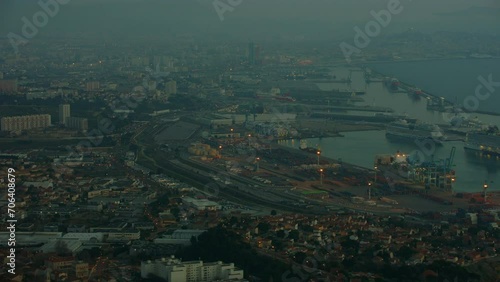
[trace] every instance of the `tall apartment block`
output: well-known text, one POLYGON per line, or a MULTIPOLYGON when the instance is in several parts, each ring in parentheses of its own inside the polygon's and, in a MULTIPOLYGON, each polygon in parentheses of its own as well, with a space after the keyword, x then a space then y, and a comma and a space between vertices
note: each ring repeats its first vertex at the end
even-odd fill
POLYGON ((67 126, 67 124, 66 119, 70 117, 71 116, 70 109, 70 105, 68 104, 60 104, 59 107, 59 123, 67 126))
POLYGON ((67 117, 65 121, 67 122, 65 123, 66 127, 73 129, 76 129, 80 131, 84 131, 84 132, 88 130, 88 122, 87 118, 71 117, 67 117))

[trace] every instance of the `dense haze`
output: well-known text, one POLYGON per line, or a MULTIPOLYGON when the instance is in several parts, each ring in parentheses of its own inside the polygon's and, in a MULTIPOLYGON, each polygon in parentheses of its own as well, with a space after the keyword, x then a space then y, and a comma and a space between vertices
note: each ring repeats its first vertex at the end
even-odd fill
POLYGON ((142 281, 146 282, 365 281, 393 282, 408 281, 500 281, 500 7, 500 0, 0 0, 0 191, 0 230, 0 281, 142 281))
MULTIPOLYGON (((40 36, 49 35, 60 35, 97 34, 107 36, 131 37, 145 35, 179 35, 188 34, 197 37, 252 39, 258 40, 291 38, 298 39, 336 39, 352 36, 354 25, 364 26, 371 18, 370 11, 378 11, 385 8, 388 1, 374 0, 370 1, 322 0, 309 1, 293 0, 244 0, 231 11, 224 13, 222 22, 211 0, 190 0, 184 1, 162 0, 72 0, 66 5, 61 5, 61 11, 40 31, 40 36)), ((403 12, 394 16, 393 21, 383 32, 395 32, 413 28, 426 32, 439 31, 462 31, 492 34, 500 34, 500 5, 498 1, 488 0, 472 1, 458 0, 429 1, 431 0, 415 1, 404 0, 400 2, 404 8, 403 12)), ((21 20, 23 16, 31 19, 33 14, 40 9, 36 1, 1 0, 0 5, 0 36, 6 36, 9 32, 20 33, 23 24, 21 20)))

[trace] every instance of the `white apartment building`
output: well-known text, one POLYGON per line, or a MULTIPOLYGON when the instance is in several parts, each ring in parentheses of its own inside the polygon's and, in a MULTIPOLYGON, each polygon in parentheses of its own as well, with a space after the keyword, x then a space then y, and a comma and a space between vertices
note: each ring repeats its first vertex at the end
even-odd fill
POLYGON ((222 281, 243 281, 243 270, 237 269, 232 262, 227 264, 220 261, 212 263, 205 263, 202 261, 191 261, 183 262, 179 259, 172 257, 170 258, 164 258, 153 261, 145 261, 141 262, 141 278, 147 278, 151 275, 155 275, 164 279, 170 282, 199 282, 222 281))
POLYGON ((68 104, 60 104, 59 107, 59 123, 67 126, 66 119, 70 117, 71 115, 70 105, 68 104))
POLYGON ((51 117, 48 113, 43 115, 35 115, 17 116, 5 117, 1 118, 0 123, 2 131, 19 131, 32 129, 37 128, 45 128, 51 126, 51 117))

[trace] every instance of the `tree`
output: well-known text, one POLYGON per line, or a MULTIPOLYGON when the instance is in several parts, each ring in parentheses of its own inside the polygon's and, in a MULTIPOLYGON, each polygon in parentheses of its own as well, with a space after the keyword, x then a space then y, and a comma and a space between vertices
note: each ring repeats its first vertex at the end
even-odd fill
POLYGON ((314 228, 312 226, 308 225, 303 225, 299 227, 301 228, 301 229, 306 232, 312 233, 314 230, 314 228))
POLYGON ((292 239, 296 241, 300 238, 299 237, 300 234, 298 230, 293 230, 289 232, 288 238, 292 239))
POLYGON ((271 227, 269 223, 265 222, 260 222, 257 227, 258 227, 259 233, 259 234, 263 234, 267 233, 270 229, 270 227, 271 227))
POLYGON ((407 260, 413 256, 416 252, 411 248, 407 246, 402 246, 396 253, 397 256, 403 258, 401 259, 407 260))
POLYGON ((272 210, 271 213, 272 216, 278 215, 277 214, 276 210, 272 210))
POLYGON ((197 242, 198 241, 196 236, 192 236, 190 239, 191 245, 195 245, 197 242))
POLYGON ((229 221, 229 223, 231 226, 237 224, 239 222, 237 217, 233 216, 232 216, 229 221))
POLYGON ((290 267, 280 261, 265 255, 262 255, 255 251, 249 243, 245 242, 240 235, 225 229, 220 225, 218 227, 212 228, 198 237, 198 241, 193 245, 187 246, 177 251, 176 256, 184 261, 195 260, 200 259, 204 261, 227 261, 234 262, 234 265, 246 272, 261 278, 265 281, 271 277, 276 281, 281 281, 282 274, 290 267))
POLYGON ((296 252, 293 256, 294 261, 297 263, 302 264, 307 257, 307 254, 303 252, 296 252))
POLYGON ((284 238, 285 236, 285 232, 284 230, 280 230, 276 232, 278 233, 275 235, 279 238, 284 238))
POLYGON ((272 241, 272 245, 276 251, 280 251, 283 250, 283 244, 281 240, 273 239, 272 241))
POLYGON ((96 259, 97 257, 101 256, 102 252, 101 252, 100 248, 96 247, 92 247, 94 248, 91 248, 89 252, 91 256, 92 259, 96 259))
POLYGON ((154 274, 149 274, 146 280, 146 281, 157 282, 166 282, 168 281, 154 274))
POLYGON ((175 207, 170 210, 170 211, 173 216, 174 214, 174 217, 178 218, 180 213, 180 209, 177 207, 175 207))
POLYGON ((341 244, 345 251, 349 251, 352 253, 358 253, 359 249, 359 247, 360 243, 358 241, 354 240, 352 240, 348 238, 348 239, 342 242, 341 244))

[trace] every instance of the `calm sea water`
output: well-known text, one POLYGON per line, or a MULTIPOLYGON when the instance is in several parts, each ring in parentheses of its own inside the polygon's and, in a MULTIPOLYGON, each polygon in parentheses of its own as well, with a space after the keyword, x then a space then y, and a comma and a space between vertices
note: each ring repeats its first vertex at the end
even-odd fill
MULTIPOLYGON (((481 75, 486 78, 491 74, 494 81, 500 82, 500 59, 482 60, 465 60, 450 60, 419 62, 405 62, 370 65, 372 69, 416 86, 427 92, 450 99, 461 101, 469 95, 473 95, 476 87, 479 83, 477 77, 481 75)), ((378 154, 393 154, 398 151, 410 153, 420 149, 417 145, 411 142, 407 143, 397 143, 389 142, 385 136, 385 131, 370 131, 366 132, 347 132, 344 137, 334 138, 308 139, 308 145, 313 146, 320 146, 326 156, 369 168, 373 167, 374 158, 378 154)), ((390 107, 397 113, 405 114, 423 121, 438 124, 447 124, 449 120, 448 114, 426 110, 426 99, 415 101, 406 94, 402 93, 390 93, 381 82, 366 84, 363 72, 344 69, 333 69, 332 72, 338 77, 343 77, 347 78, 350 73, 352 81, 351 85, 331 84, 323 83, 318 85, 320 89, 327 90, 351 87, 354 90, 366 89, 366 93, 363 97, 365 101, 360 104, 390 107)), ((496 158, 481 157, 463 150, 463 142, 447 142, 442 146, 436 148, 433 158, 437 160, 449 157, 452 147, 456 147, 454 163, 457 174, 457 180, 454 188, 458 191, 477 192, 481 191, 484 181, 490 182, 490 190, 500 191, 500 160, 496 158)), ((481 110, 500 112, 500 86, 488 100, 482 101, 479 106, 481 110)), ((500 116, 495 116, 479 114, 470 114, 471 118, 476 116, 483 122, 500 126, 500 116)), ((299 140, 290 140, 282 143, 289 146, 298 148, 299 140)), ((427 155, 428 161, 433 157, 427 155)))
MULTIPOLYGON (((381 154, 394 154, 398 151, 408 154, 416 153, 414 152, 421 149, 413 143, 399 143, 389 142, 385 136, 385 131, 363 131, 361 132, 351 132, 343 133, 344 137, 318 138, 307 139, 308 145, 312 147, 318 147, 322 150, 322 154, 330 158, 337 159, 341 158, 345 162, 369 168, 373 167, 375 156, 381 154)), ((436 147, 434 154, 434 160, 449 158, 452 147, 456 147, 453 169, 456 171, 457 179, 454 189, 457 191, 472 192, 478 192, 482 191, 482 186, 485 180, 490 183, 490 190, 500 191, 500 159, 481 157, 471 153, 464 151, 462 142, 445 142, 443 146, 436 147)), ((280 144, 298 148, 300 143, 300 140, 287 140, 279 142, 280 144)), ((427 160, 431 160, 432 156, 428 156, 427 160)))
MULTIPOLYGON (((500 59, 458 59, 456 60, 441 60, 414 62, 381 63, 368 65, 373 69, 388 76, 395 77, 402 81, 407 82, 435 95, 441 96, 460 105, 464 105, 464 100, 467 96, 475 94, 476 87, 481 84, 479 77, 482 77, 488 80, 488 76, 492 76, 492 81, 500 83, 500 59)), ((487 100, 481 101, 478 106, 479 110, 500 113, 500 86, 498 86, 487 100)), ((487 93, 486 88, 483 88, 480 93, 487 93)))

